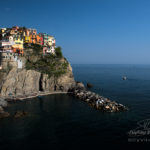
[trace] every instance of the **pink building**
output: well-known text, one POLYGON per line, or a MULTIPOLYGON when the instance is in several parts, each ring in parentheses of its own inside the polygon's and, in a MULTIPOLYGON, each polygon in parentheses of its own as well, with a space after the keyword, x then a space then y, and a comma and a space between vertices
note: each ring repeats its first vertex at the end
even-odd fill
POLYGON ((45 56, 47 49, 47 47, 43 47, 43 53, 45 56))

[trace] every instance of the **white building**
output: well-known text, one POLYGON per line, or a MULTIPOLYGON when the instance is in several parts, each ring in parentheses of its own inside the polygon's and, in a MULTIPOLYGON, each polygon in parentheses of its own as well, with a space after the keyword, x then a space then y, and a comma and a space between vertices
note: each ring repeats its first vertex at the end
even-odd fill
POLYGON ((5 52, 0 52, 1 62, 1 69, 7 69, 8 67, 8 65, 14 67, 19 68, 17 69, 21 69, 23 65, 23 63, 21 59, 17 56, 18 54, 17 53, 5 52))
POLYGON ((55 47, 51 46, 49 47, 45 47, 43 48, 43 52, 44 56, 46 54, 55 54, 55 47))
POLYGON ((0 43, 0 52, 5 52, 3 51, 8 52, 12 52, 12 45, 13 45, 16 43, 12 40, 8 41, 10 40, 1 40, 0 43))

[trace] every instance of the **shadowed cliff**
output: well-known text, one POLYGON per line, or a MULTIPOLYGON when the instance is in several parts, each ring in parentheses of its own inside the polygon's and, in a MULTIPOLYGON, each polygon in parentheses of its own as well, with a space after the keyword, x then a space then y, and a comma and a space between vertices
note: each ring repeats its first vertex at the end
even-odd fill
POLYGON ((40 51, 41 53, 40 47, 34 47, 26 47, 26 53, 24 57, 23 56, 24 65, 23 69, 18 69, 15 67, 10 67, 4 70, 0 70, 0 95, 3 96, 7 96, 11 95, 18 96, 30 95, 35 93, 42 92, 62 91, 67 92, 70 87, 75 84, 74 78, 73 76, 72 69, 69 63, 63 56, 60 51, 56 51, 56 55, 41 55, 40 51))

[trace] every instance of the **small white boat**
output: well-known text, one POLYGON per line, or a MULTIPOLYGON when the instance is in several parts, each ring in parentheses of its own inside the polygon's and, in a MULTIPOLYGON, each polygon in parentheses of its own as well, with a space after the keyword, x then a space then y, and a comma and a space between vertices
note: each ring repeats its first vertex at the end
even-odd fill
POLYGON ((125 76, 121 79, 126 80, 127 80, 127 77, 125 76))

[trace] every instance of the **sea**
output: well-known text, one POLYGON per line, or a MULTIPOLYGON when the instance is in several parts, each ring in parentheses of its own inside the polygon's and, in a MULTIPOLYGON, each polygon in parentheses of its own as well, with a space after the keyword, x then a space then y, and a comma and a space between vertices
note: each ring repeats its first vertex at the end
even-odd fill
POLYGON ((29 99, 23 101, 19 101, 15 103, 10 103, 8 108, 5 110, 13 114, 17 111, 24 111, 29 113, 21 118, 8 118, 0 120, 0 149, 25 149, 32 150, 36 149, 47 150, 51 149, 52 150, 58 149, 59 150, 67 149, 71 150, 96 149, 128 148, 142 146, 142 150, 146 146, 150 146, 150 65, 126 65, 94 64, 73 64, 72 66, 75 80, 83 82, 85 84, 90 83, 94 86, 90 90, 119 103, 123 104, 129 108, 129 110, 125 112, 112 113, 102 112, 91 107, 86 103, 69 95, 61 94, 45 96, 37 98, 29 99), (121 79, 126 75, 127 80, 121 79))

